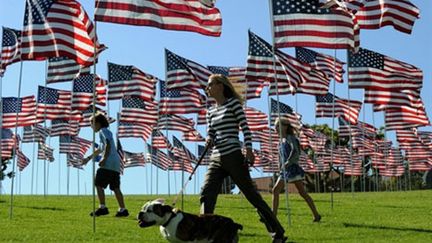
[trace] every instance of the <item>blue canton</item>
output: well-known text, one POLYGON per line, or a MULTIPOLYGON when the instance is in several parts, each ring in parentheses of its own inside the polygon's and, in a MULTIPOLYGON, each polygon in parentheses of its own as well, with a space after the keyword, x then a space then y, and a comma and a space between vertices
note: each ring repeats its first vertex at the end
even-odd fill
POLYGON ((132 66, 123 65, 119 65, 111 63, 108 63, 109 81, 109 82, 124 81, 128 80, 132 80, 133 75, 133 71, 134 67, 132 66))
POLYGON ((24 26, 26 26, 30 24, 44 24, 46 20, 46 16, 48 15, 48 12, 54 2, 53 0, 27 0, 26 3, 24 22, 24 26))
POLYGON ((57 104, 58 102, 59 95, 58 90, 50 88, 42 87, 44 86, 39 86, 38 95, 38 103, 49 104, 57 104))
POLYGON ((360 50, 356 53, 355 54, 350 51, 349 52, 349 66, 352 67, 370 67, 379 69, 383 70, 384 68, 384 56, 380 54, 366 49, 360 48, 360 50))

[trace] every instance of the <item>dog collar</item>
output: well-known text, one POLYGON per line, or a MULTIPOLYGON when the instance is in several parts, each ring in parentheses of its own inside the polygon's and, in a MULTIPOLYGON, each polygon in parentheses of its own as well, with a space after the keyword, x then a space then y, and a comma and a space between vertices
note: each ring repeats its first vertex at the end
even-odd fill
POLYGON ((165 227, 169 224, 172 219, 178 215, 173 211, 172 210, 171 215, 167 222, 166 222, 161 226, 165 227))

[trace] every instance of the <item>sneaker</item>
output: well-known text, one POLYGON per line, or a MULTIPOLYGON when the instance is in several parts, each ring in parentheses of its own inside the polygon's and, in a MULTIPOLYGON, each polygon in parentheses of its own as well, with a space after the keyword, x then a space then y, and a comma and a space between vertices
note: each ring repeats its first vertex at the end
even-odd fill
POLYGON ((285 243, 288 239, 288 237, 284 236, 281 237, 273 238, 272 243, 285 243))
POLYGON ((95 212, 91 212, 90 215, 91 216, 95 215, 96 216, 100 216, 109 214, 109 211, 107 207, 103 208, 98 208, 95 212))
POLYGON ((126 209, 122 211, 118 211, 115 216, 118 217, 125 217, 129 216, 129 213, 127 209, 126 209))
POLYGON ((288 239, 288 237, 287 237, 282 234, 273 233, 272 236, 272 243, 285 243, 288 239))

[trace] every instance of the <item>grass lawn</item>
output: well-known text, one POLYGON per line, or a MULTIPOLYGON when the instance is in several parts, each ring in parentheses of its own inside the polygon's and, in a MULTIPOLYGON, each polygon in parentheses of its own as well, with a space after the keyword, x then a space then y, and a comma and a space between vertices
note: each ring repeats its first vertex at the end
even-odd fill
MULTIPOLYGON (((340 193, 334 194, 334 209, 331 209, 330 194, 312 194, 318 209, 323 217, 321 223, 312 223, 312 215, 305 202, 296 194, 290 195, 289 202, 291 210, 291 226, 288 225, 285 197, 281 196, 281 206, 278 217, 286 229, 290 242, 432 242, 432 191, 361 193, 340 193)), ((85 241, 108 242, 164 242, 157 227, 142 229, 138 227, 135 217, 143 203, 148 200, 157 198, 156 196, 126 195, 125 200, 131 215, 127 218, 114 218, 117 207, 114 196, 108 196, 107 203, 111 214, 96 219, 96 233, 93 233, 93 221, 89 214, 92 209, 92 196, 14 196, 14 203, 13 220, 9 219, 10 198, 6 195, 0 195, 0 242, 60 242, 85 241)), ((240 242, 271 242, 264 226, 259 221, 254 208, 241 195, 220 195, 215 213, 231 217, 245 228, 240 234, 240 242)), ((199 209, 199 197, 195 195, 187 195, 184 202, 185 212, 197 213, 199 209)), ((264 195, 267 202, 271 202, 270 195, 264 195)), ((172 203, 173 197, 169 198, 165 196, 168 203, 172 203)), ((179 198, 177 206, 182 206, 179 198)))

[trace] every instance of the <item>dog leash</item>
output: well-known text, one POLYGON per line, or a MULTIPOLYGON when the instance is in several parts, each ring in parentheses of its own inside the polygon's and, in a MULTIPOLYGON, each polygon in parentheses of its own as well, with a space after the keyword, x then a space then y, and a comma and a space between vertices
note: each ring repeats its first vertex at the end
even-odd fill
POLYGON ((173 201, 172 206, 175 206, 178 199, 179 195, 181 195, 187 186, 189 182, 190 182, 198 167, 201 163, 205 156, 210 146, 211 145, 207 144, 206 145, 202 154, 201 155, 188 179, 179 192, 176 196, 173 201))

